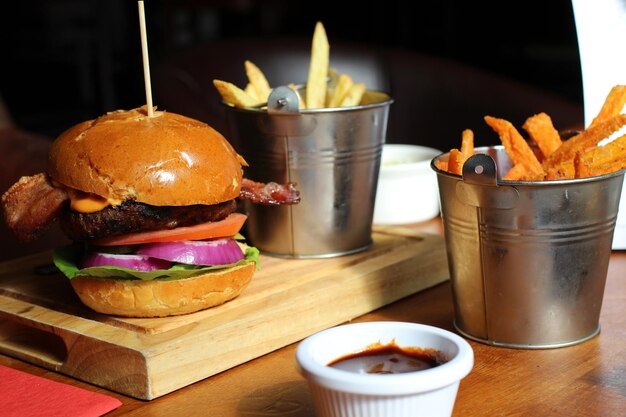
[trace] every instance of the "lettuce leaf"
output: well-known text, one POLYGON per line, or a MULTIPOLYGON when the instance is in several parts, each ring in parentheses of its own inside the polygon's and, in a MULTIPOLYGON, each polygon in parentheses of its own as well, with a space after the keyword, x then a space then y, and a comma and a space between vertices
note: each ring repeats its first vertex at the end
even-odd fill
POLYGON ((53 252, 53 262, 60 271, 70 279, 81 276, 85 276, 97 278, 108 278, 138 280, 152 280, 156 279, 163 280, 172 280, 188 278, 208 272, 246 264, 252 262, 259 264, 259 250, 254 247, 247 247, 245 251, 245 259, 232 264, 215 266, 203 266, 180 264, 175 264, 170 268, 166 270, 156 270, 147 272, 137 271, 127 268, 108 266, 92 267, 80 269, 78 265, 80 259, 83 251, 82 247, 78 245, 69 245, 56 248, 53 252))

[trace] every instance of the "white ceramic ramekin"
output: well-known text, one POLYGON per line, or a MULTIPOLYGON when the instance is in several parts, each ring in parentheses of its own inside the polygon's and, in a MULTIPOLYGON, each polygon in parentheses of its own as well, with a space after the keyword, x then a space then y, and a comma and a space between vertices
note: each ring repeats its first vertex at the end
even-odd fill
POLYGON ((449 417, 452 413, 460 381, 472 370, 474 359, 473 350, 464 338, 446 330, 421 324, 404 322, 365 322, 338 326, 324 330, 305 339, 297 346, 296 359, 300 373, 308 380, 318 417, 406 417, 410 416, 449 417), (332 368, 326 364, 347 354, 360 351, 372 344, 384 344, 394 343, 401 347, 431 348, 441 351, 449 361, 436 367, 420 371, 396 374, 360 374, 332 368))
POLYGON ((373 223, 381 225, 393 225, 414 223, 431 219, 437 216, 440 210, 439 201, 439 195, 436 175, 430 167, 431 160, 443 152, 436 149, 422 146, 405 144, 385 144, 383 148, 376 194, 373 223))

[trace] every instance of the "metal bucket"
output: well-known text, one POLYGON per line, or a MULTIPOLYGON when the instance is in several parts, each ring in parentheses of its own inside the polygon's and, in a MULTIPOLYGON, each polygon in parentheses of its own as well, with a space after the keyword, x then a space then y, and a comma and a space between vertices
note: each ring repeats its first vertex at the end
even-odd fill
POLYGON ((371 104, 349 107, 305 110, 299 111, 296 96, 292 96, 293 91, 285 86, 274 89, 268 103, 268 109, 242 109, 228 107, 227 116, 231 131, 230 140, 249 165, 245 172, 246 178, 261 182, 295 182, 301 194, 301 203, 291 206, 266 207, 246 202, 245 209, 249 216, 246 225, 247 239, 265 254, 289 258, 316 258, 340 256, 365 250, 372 244, 371 232, 375 197, 382 150, 386 135, 388 116, 391 99, 371 104))
POLYGON ((506 172, 511 164, 504 147, 477 148, 478 154, 468 159, 463 168, 463 178, 440 170, 435 165, 436 159, 447 160, 448 154, 439 155, 430 165, 437 174, 455 311, 455 328, 469 338, 492 345, 520 348, 543 348, 560 347, 580 343, 596 335, 600 330, 599 319, 618 208, 625 171, 591 178, 557 181, 501 181, 497 171, 506 172))

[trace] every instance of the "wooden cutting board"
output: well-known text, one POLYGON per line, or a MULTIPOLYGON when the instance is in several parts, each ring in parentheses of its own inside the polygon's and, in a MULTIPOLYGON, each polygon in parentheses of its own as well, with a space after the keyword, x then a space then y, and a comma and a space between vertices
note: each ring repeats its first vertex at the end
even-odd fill
POLYGON ((97 314, 82 305, 66 279, 50 265, 50 253, 42 253, 0 264, 0 352, 135 398, 150 400, 300 340, 318 331, 350 320, 399 299, 447 280, 449 276, 443 237, 401 228, 378 228, 373 234, 374 245, 366 251, 343 257, 309 260, 293 260, 261 256, 261 264, 252 281, 239 297, 221 306, 191 314, 166 318, 130 319, 97 314))

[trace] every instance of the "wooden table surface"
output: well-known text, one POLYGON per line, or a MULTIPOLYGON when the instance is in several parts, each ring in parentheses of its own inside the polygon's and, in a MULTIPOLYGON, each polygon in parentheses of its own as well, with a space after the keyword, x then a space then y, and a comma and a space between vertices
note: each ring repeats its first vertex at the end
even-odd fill
MULTIPOLYGON (((470 341, 475 353, 475 365, 470 374, 461 382, 453 416, 577 416, 606 417, 626 415, 626 251, 614 251, 611 256, 600 322, 601 330, 599 335, 581 344, 556 349, 526 350, 495 347, 470 341)), ((113 396, 121 400, 123 405, 106 416, 168 416, 314 417, 314 412, 311 395, 305 381, 296 371, 294 354, 297 344, 293 344, 227 371, 151 401, 136 400, 0 354, 0 364, 47 378, 113 396)), ((422 323, 452 330, 453 308, 449 281, 401 300, 358 318, 353 321, 397 320, 422 323)), ((426 230, 440 232, 438 220, 416 226, 426 230)))

